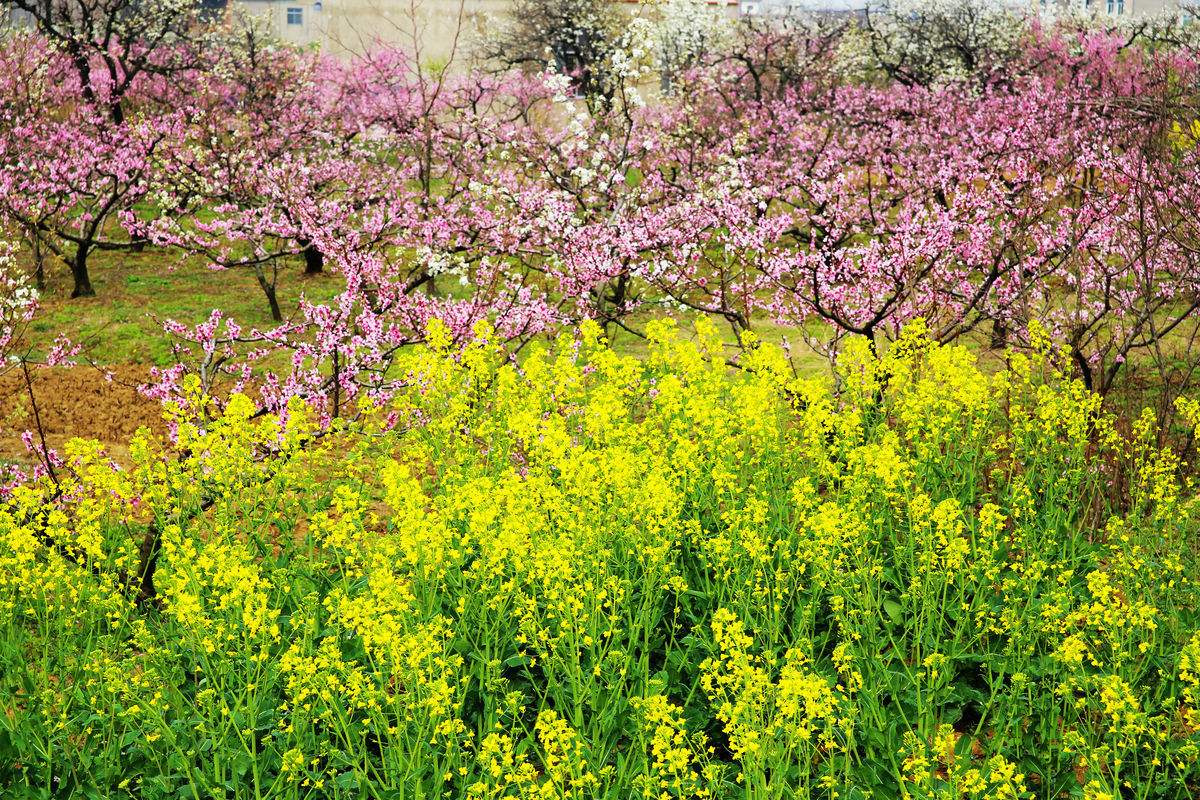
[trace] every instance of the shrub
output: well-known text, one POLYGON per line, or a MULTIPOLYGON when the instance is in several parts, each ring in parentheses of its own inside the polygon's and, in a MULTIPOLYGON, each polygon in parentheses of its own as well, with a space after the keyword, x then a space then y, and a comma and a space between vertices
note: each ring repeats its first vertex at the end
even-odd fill
POLYGON ((702 323, 694 342, 660 321, 645 359, 614 354, 592 324, 515 364, 501 358, 488 329, 457 350, 434 327, 430 346, 404 354, 407 389, 322 433, 297 400, 284 417, 253 417, 249 401, 236 397, 199 425, 210 402, 198 393, 176 406, 177 444, 140 436, 121 470, 94 443, 75 441, 58 472, 15 489, 0 510, 0 774, 6 796, 285 797, 1194 797, 1198 787, 1200 622, 1197 618, 1197 496, 1177 454, 1156 447, 1148 418, 1122 434, 1092 393, 1046 368, 1042 356, 1012 356, 1007 371, 987 375, 964 348, 933 344, 916 324, 879 358, 857 344, 842 353, 838 393, 820 377, 796 377, 777 348, 751 342, 741 371, 728 369, 713 330, 702 323))

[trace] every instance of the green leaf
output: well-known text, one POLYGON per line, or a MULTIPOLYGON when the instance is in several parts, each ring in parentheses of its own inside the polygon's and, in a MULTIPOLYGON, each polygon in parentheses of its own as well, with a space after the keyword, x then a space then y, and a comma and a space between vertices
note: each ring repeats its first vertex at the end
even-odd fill
POLYGON ((344 772, 337 776, 333 782, 336 786, 342 789, 355 789, 359 787, 359 778, 357 772, 344 772))

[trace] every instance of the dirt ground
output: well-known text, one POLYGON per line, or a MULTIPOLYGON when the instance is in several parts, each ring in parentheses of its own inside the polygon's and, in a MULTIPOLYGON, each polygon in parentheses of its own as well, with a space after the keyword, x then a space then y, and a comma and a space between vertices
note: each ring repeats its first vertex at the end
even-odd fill
MULTIPOLYGON (((94 438, 103 442, 118 461, 133 434, 142 426, 161 429, 162 425, 158 404, 138 394, 137 386, 150 378, 149 367, 140 365, 119 365, 106 368, 111 374, 111 379, 96 367, 39 368, 31 370, 33 394, 48 444, 56 448, 72 437, 94 438)), ((24 375, 20 369, 8 369, 0 375, 0 460, 26 462, 28 454, 21 440, 21 432, 37 428, 24 375)))

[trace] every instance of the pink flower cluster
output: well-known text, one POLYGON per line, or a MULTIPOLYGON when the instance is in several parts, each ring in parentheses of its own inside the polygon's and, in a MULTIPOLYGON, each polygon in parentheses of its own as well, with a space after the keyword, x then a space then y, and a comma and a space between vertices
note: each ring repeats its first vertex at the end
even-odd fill
POLYGON ((330 413, 362 392, 383 396, 404 377, 390 369, 395 352, 423 338, 435 317, 462 340, 484 319, 515 348, 532 337, 588 317, 637 333, 647 314, 680 311, 714 315, 739 333, 763 321, 793 326, 815 347, 833 351, 847 333, 885 339, 919 316, 942 341, 985 328, 994 341, 1020 346, 1034 320, 1049 328, 1094 388, 1109 389, 1126 360, 1194 327, 1200 296, 1200 148, 1186 111, 1200 94, 1198 62, 1181 50, 1138 48, 1110 34, 1033 30, 1017 63, 986 82, 927 87, 848 80, 824 71, 775 83, 720 58, 676 80, 671 96, 640 100, 636 86, 592 107, 566 97, 556 76, 474 73, 429 77, 397 51, 381 51, 348 64, 284 48, 215 50, 190 61, 190 77, 148 78, 123 96, 128 110, 119 121, 82 97, 63 56, 32 37, 12 37, 0 52, 0 216, 75 264, 91 250, 143 242, 205 257, 215 270, 253 270, 278 322, 267 329, 247 329, 218 311, 202 326, 167 325, 179 342, 180 366, 160 372, 152 395, 177 397, 182 376, 195 371, 207 386, 225 375, 257 389, 267 410, 302 395, 330 413), (336 271, 341 289, 329 302, 304 301, 286 315, 274 295, 279 271, 302 260, 309 272, 336 271))

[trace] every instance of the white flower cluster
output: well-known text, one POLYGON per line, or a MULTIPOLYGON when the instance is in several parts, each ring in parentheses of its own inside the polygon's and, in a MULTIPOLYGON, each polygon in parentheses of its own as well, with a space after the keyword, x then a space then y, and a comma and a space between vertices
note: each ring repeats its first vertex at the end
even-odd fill
POLYGON ((565 74, 549 69, 543 74, 542 78, 547 88, 552 94, 554 101, 559 104, 567 104, 572 101, 574 92, 572 78, 565 74))
POLYGON ((27 277, 16 263, 14 246, 6 242, 0 242, 0 354, 7 359, 15 338, 21 326, 31 318, 37 306, 38 295, 35 289, 30 285, 27 277))
POLYGON ((876 66, 902 73, 906 79, 932 84, 945 83, 967 79, 991 68, 1016 52, 1025 33, 1032 9, 1030 4, 1021 0, 885 0, 868 6, 868 24, 856 43, 870 53, 855 53, 855 36, 843 44, 841 53, 848 63, 861 63, 864 56, 876 66))
POLYGON ((432 277, 449 276, 456 277, 461 285, 467 285, 469 281, 468 267, 466 262, 461 255, 449 253, 423 246, 416 254, 418 261, 423 264, 427 273, 432 277))
POLYGON ((734 34, 734 22, 718 7, 714 8, 705 0, 660 0, 653 7, 657 19, 653 29, 654 42, 660 69, 666 83, 674 75, 694 63, 706 53, 721 51, 734 34))

